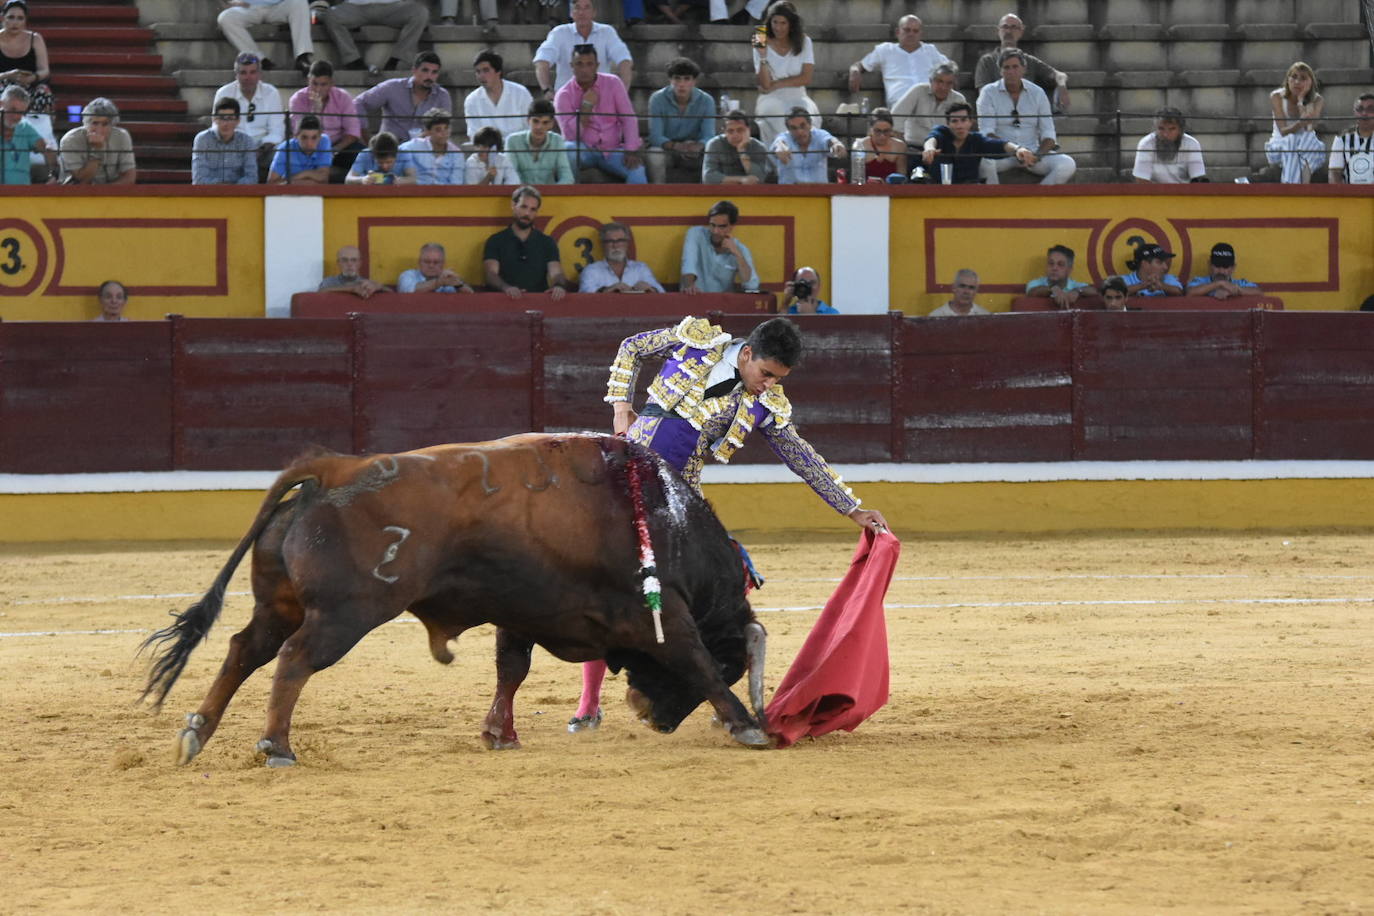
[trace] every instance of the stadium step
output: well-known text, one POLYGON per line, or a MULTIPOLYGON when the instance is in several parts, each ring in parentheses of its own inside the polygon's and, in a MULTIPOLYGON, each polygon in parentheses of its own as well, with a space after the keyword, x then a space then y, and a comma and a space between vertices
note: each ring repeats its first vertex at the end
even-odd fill
POLYGON ((159 75, 162 71, 162 56, 148 52, 78 51, 63 49, 56 49, 49 52, 51 70, 55 72, 70 72, 107 74, 133 71, 159 75))
POLYGON ((74 24, 88 24, 96 22, 104 22, 133 25, 139 21, 139 11, 136 6, 111 3, 50 3, 34 4, 31 19, 34 28, 47 36, 56 27, 51 23, 74 24))
POLYGON ((108 49, 124 47, 142 49, 147 47, 154 40, 154 33, 151 29, 119 26, 94 27, 84 23, 80 26, 44 26, 42 33, 51 53, 55 50, 85 46, 94 46, 108 49))

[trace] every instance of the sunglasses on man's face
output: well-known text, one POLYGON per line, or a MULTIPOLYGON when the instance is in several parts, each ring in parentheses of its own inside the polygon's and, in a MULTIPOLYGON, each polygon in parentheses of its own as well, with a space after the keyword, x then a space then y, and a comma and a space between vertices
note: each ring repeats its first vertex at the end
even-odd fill
POLYGON ((249 122, 253 122, 255 118, 255 104, 250 101, 246 115, 246 120, 249 122))

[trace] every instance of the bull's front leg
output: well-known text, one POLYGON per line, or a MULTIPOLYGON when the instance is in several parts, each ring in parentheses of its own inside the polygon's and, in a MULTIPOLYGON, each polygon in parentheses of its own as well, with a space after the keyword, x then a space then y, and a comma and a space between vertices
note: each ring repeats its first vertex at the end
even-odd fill
POLYGON ((496 630, 496 653, 497 687, 491 708, 484 722, 481 738, 487 748, 496 750, 520 748, 520 744, 514 725, 514 695, 529 672, 533 643, 519 638, 502 627, 496 630))

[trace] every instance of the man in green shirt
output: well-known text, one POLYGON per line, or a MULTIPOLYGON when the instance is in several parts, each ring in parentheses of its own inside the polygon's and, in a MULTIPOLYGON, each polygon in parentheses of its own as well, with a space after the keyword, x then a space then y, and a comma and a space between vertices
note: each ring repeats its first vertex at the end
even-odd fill
POLYGON ((513 299, 521 298, 526 292, 539 293, 547 291, 553 301, 561 300, 567 293, 567 281, 563 271, 556 241, 533 226, 542 203, 542 194, 532 186, 522 185, 511 194, 513 221, 508 228, 489 237, 484 248, 484 267, 487 285, 493 290, 504 292, 513 299))
POLYGON ((528 129, 510 134, 504 142, 506 156, 515 168, 522 182, 532 185, 551 184, 573 184, 575 179, 564 138, 553 130, 555 123, 553 102, 547 99, 537 99, 530 104, 527 117, 528 129))

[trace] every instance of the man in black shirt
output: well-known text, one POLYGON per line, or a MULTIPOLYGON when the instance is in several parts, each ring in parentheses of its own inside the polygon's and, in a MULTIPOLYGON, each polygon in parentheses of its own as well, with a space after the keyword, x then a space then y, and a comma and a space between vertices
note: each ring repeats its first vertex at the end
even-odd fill
POLYGON ((561 300, 568 292, 556 241, 533 226, 543 200, 540 192, 532 186, 522 185, 511 194, 513 221, 508 228, 489 237, 484 248, 484 267, 487 285, 493 290, 504 292, 513 299, 519 299, 526 292, 548 292, 553 301, 561 300))
MULTIPOLYGON (((947 164, 952 166, 951 184, 983 182, 991 184, 999 183, 996 169, 992 165, 992 158, 1010 154, 1026 165, 1034 164, 1036 158, 1033 152, 1015 143, 985 136, 973 129, 972 107, 962 102, 950 105, 945 115, 946 125, 937 125, 924 141, 922 159, 927 167, 947 164)), ((938 170, 935 174, 936 180, 943 180, 938 170)))

